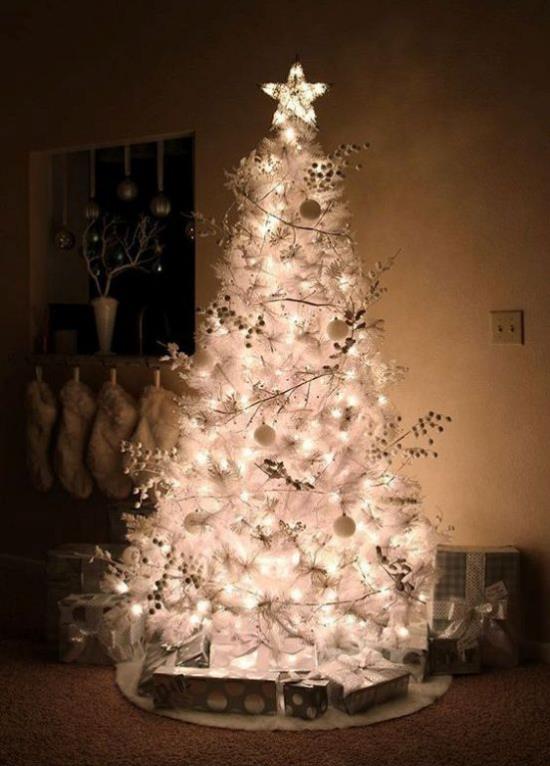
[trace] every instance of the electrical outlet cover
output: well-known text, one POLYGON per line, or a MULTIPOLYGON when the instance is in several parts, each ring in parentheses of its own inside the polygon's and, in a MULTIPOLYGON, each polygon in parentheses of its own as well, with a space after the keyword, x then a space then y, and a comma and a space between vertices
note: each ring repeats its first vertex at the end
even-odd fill
POLYGON ((492 343, 520 344, 524 343, 523 310, 504 310, 502 311, 491 311, 491 321, 492 343))

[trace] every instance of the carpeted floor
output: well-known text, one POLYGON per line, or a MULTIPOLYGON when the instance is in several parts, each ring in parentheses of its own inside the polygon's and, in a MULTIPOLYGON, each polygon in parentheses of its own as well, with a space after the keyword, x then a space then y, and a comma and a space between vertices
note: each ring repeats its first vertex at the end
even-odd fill
POLYGON ((40 645, 8 641, 0 643, 0 760, 2 766, 443 766, 550 766, 550 666, 528 665, 511 670, 455 679, 450 691, 436 704, 413 715, 364 728, 325 732, 243 732, 197 727, 150 715, 132 706, 117 692, 112 669, 57 664, 40 645))

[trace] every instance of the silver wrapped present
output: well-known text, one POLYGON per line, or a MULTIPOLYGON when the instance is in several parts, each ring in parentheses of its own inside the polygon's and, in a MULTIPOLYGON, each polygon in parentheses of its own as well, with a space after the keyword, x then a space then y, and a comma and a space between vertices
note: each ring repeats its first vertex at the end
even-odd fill
POLYGON ((138 684, 138 693, 143 696, 149 696, 153 691, 153 677, 156 670, 161 666, 170 667, 180 666, 185 667, 209 667, 209 640, 202 630, 180 645, 172 647, 162 643, 158 638, 150 641, 146 648, 140 678, 138 684))
POLYGON ((327 674, 330 681, 329 688, 329 698, 331 705, 351 715, 364 712, 370 708, 396 698, 407 695, 410 674, 404 667, 396 666, 386 662, 380 667, 363 667, 343 666, 339 663, 330 663, 323 666, 323 672, 327 674))
POLYGON ((91 594, 75 594, 62 599, 59 605, 60 614, 59 621, 59 656, 61 661, 70 663, 110 665, 132 658, 139 649, 143 631, 143 618, 133 617, 123 602, 123 597, 115 594, 95 593, 91 594))
POLYGON ((273 672, 235 672, 212 668, 194 668, 163 666, 154 673, 154 702, 156 707, 161 708, 187 709, 206 712, 247 714, 254 715, 274 715, 278 713, 277 681, 279 673, 273 672))

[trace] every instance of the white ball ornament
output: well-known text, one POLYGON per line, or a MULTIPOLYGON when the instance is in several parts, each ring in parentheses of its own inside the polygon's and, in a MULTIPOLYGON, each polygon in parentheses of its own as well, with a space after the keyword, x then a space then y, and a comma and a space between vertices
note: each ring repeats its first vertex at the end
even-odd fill
POLYGON ((342 340, 349 336, 349 327, 346 322, 340 319, 335 318, 329 322, 326 329, 328 337, 332 340, 342 340))
POLYGON ((305 199, 300 206, 300 214, 302 218, 310 221, 316 220, 320 217, 322 210, 320 204, 316 200, 310 199, 305 199))
POLYGON ((265 447, 270 446, 275 443, 276 437, 276 431, 270 426, 264 423, 256 428, 254 432, 254 438, 256 442, 260 445, 265 447))
POLYGON ((354 519, 344 514, 336 519, 333 524, 333 528, 334 534, 338 537, 345 538, 353 536, 356 530, 356 525, 354 519))

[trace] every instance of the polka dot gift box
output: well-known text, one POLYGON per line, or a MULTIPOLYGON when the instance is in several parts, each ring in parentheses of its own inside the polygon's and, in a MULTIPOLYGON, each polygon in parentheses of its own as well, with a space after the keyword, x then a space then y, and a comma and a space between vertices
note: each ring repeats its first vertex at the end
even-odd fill
POLYGON ((275 672, 240 672, 238 676, 230 671, 213 668, 192 668, 163 666, 154 673, 154 702, 156 708, 180 708, 206 712, 277 715, 277 687, 276 682, 279 674, 275 672))
POLYGON ((284 709, 285 715, 311 720, 323 715, 326 711, 328 706, 328 691, 329 679, 305 679, 299 680, 283 681, 284 709))

